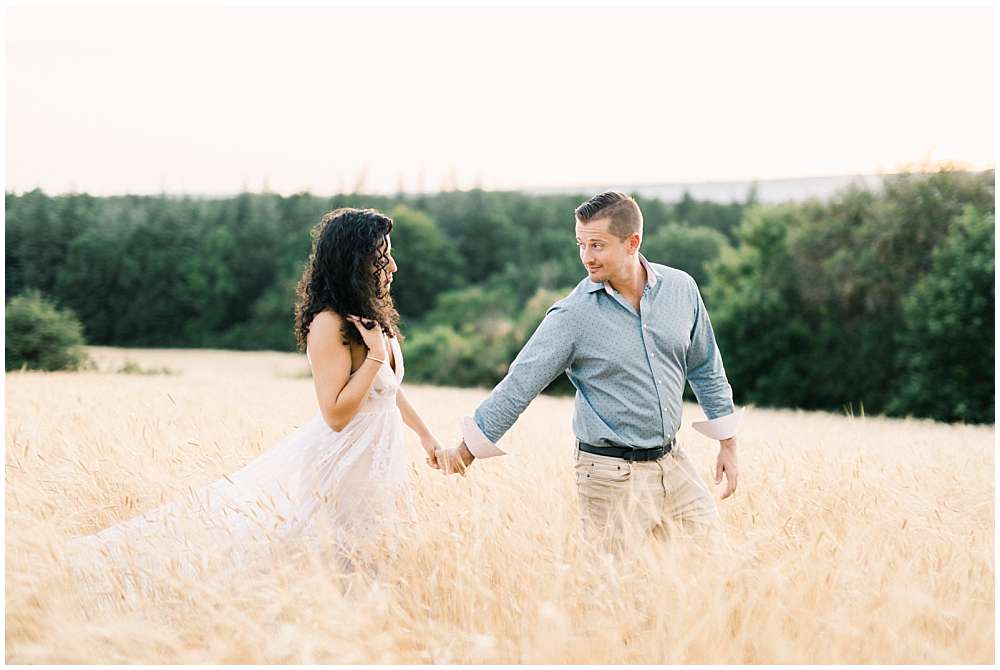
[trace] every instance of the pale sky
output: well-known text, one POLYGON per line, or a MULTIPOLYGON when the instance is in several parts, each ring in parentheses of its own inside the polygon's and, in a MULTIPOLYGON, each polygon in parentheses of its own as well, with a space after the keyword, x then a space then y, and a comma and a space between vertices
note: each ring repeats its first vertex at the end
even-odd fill
POLYGON ((887 172, 917 161, 960 161, 978 169, 994 165, 993 8, 558 8, 303 8, 63 8, 8 8, 6 27, 6 189, 114 193, 232 193, 243 189, 327 194, 353 188, 362 174, 366 191, 437 190, 444 186, 500 188, 753 179, 887 172))

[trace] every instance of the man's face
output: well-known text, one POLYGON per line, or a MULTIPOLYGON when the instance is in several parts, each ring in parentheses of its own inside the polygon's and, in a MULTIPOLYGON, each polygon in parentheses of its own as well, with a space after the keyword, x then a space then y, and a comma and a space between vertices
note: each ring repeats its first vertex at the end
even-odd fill
POLYGON ((586 222, 576 221, 576 239, 582 263, 587 271, 590 280, 599 283, 627 276, 627 262, 631 245, 638 246, 638 233, 633 233, 622 240, 608 230, 610 219, 605 218, 586 222))

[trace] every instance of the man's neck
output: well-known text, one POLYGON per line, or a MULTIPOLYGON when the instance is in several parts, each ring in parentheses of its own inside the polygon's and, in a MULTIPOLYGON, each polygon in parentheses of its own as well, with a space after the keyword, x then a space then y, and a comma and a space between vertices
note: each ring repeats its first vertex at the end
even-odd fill
POLYGON ((636 255, 633 262, 628 270, 628 275, 624 278, 609 279, 608 282, 613 289, 632 302, 637 302, 637 298, 642 294, 643 288, 648 280, 646 269, 640 261, 638 255, 636 255))

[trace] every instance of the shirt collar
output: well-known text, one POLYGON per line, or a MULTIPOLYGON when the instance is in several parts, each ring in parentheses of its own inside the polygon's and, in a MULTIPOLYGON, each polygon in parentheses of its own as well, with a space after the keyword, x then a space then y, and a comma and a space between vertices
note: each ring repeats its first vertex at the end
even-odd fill
MULTIPOLYGON (((646 286, 650 288, 655 287, 661 275, 655 270, 643 255, 640 252, 638 255, 641 265, 645 268, 647 276, 646 286)), ((595 291, 603 289, 610 295, 613 290, 608 282, 598 283, 593 281, 588 278, 586 290, 591 293, 595 291)))

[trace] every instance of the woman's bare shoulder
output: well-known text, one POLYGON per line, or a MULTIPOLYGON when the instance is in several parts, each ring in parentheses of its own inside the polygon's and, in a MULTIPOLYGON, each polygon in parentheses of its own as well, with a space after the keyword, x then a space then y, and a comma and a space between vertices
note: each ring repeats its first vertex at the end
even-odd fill
POLYGON ((334 327, 339 328, 344 319, 334 310, 328 308, 317 313, 313 318, 310 327, 327 328, 334 327))
POLYGON ((330 309, 325 309, 315 315, 310 323, 309 332, 307 338, 310 342, 314 340, 326 343, 333 343, 342 344, 341 332, 344 319, 336 312, 330 309))

